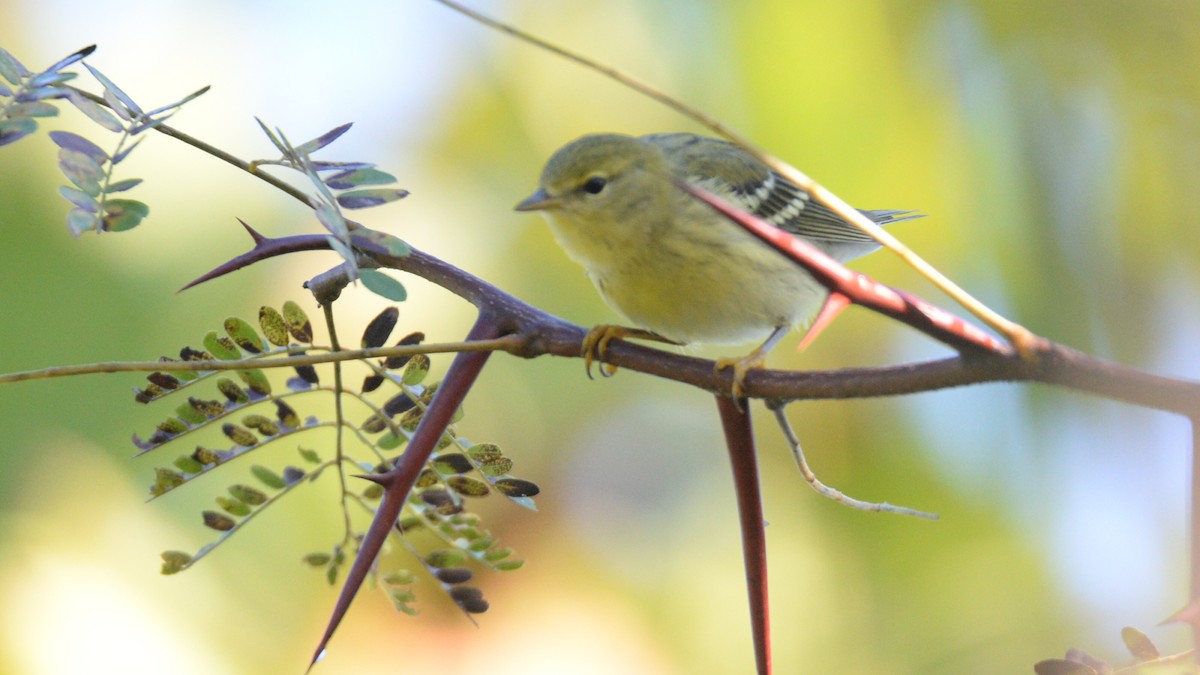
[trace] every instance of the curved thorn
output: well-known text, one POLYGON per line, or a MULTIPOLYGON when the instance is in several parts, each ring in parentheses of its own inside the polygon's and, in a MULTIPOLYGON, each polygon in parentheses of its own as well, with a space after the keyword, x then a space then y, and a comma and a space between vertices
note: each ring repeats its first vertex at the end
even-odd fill
MULTIPOLYGON (((327 234, 308 234, 276 238, 269 238, 259 235, 255 240, 255 247, 248 252, 235 257, 185 285, 178 292, 183 291, 200 284, 232 272, 242 269, 262 260, 277 256, 300 251, 313 250, 330 250, 327 234)), ((249 228, 252 236, 258 233, 249 228)))
POLYGON ((393 477, 388 474, 367 474, 363 475, 353 475, 352 477, 365 480, 376 484, 386 488, 390 486, 393 481, 393 477))
MULTIPOLYGON (((315 649, 309 668, 321 657, 346 614, 355 596, 367 577, 386 539, 390 534, 417 478, 456 411, 468 393, 492 352, 459 352, 455 357, 406 448, 393 468, 380 476, 390 481, 378 506, 373 520, 362 540, 354 561, 347 573, 339 596, 332 610, 324 632, 315 649)), ((502 331, 492 317, 481 313, 467 336, 467 341, 496 338, 502 331)))
POLYGON ((260 244, 267 239, 267 238, 245 222, 242 218, 237 218, 238 221, 252 238, 256 245, 260 244))
POLYGON ((844 294, 837 292, 831 292, 827 297, 820 310, 797 347, 797 351, 804 351, 816 338, 844 309, 852 304, 852 300, 844 294))

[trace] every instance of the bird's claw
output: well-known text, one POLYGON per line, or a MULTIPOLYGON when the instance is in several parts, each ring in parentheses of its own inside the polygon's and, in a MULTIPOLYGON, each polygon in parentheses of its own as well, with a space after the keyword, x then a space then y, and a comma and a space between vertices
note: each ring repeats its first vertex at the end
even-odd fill
MULTIPOLYGON (((598 359, 603 359, 610 343, 613 339, 622 338, 631 334, 631 330, 621 326, 606 324, 594 326, 587 334, 582 342, 582 355, 585 360, 585 371, 590 379, 594 379, 591 370, 593 362, 598 359)), ((617 367, 607 363, 601 363, 600 372, 603 377, 610 377, 617 372, 617 367)))
POLYGON ((721 358, 716 361, 714 371, 719 372, 727 368, 733 368, 733 380, 731 392, 735 399, 745 398, 745 379, 750 370, 763 367, 766 355, 762 350, 757 349, 745 356, 737 358, 721 358))
MULTIPOLYGON (((582 344, 582 355, 585 360, 585 370, 591 379, 591 366, 594 361, 604 359, 610 342, 614 339, 620 339, 631 338, 655 341, 675 345, 683 344, 647 330, 608 324, 601 324, 592 328, 585 337, 582 344)), ((602 363, 600 368, 601 376, 610 377, 618 371, 617 366, 609 363, 602 363)))

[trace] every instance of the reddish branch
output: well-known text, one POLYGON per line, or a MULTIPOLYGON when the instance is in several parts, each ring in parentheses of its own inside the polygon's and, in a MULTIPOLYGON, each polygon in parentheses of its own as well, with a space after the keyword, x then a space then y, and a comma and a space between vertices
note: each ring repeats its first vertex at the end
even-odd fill
POLYGON ((804 339, 806 345, 843 310, 852 303, 864 306, 915 328, 965 354, 991 353, 1005 356, 1013 352, 1009 346, 975 326, 906 292, 886 286, 863 274, 850 270, 802 239, 789 234, 709 193, 682 181, 677 181, 677 186, 707 204, 727 218, 802 266, 831 293, 804 339))
MULTIPOLYGON (((359 547, 355 560, 348 573, 324 633, 313 655, 310 667, 321 657, 334 633, 347 612, 354 597, 369 573, 387 537, 393 530, 400 512, 418 476, 426 465, 432 453, 489 357, 490 352, 460 352, 455 357, 446 375, 421 419, 403 454, 398 458, 393 468, 385 473, 363 477, 384 487, 384 494, 370 526, 359 547)), ((499 330, 486 312, 481 314, 468 335, 467 340, 479 340, 497 337, 499 330)))
POLYGON ((743 555, 756 664, 758 675, 769 675, 771 667, 768 582, 765 529, 755 445, 747 401, 717 394, 716 401, 721 418, 733 473, 743 546, 743 555))

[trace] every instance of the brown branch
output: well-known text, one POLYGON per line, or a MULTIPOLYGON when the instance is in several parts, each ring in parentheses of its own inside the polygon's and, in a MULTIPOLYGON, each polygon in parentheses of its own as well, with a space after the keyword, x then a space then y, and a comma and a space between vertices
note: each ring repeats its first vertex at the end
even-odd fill
MULTIPOLYGON (((1006 350, 974 350, 968 355, 924 362, 884 367, 813 371, 752 370, 744 380, 747 396, 768 399, 840 399, 903 395, 979 383, 1004 381, 1052 384, 1135 405, 1184 414, 1200 409, 1200 382, 1156 375, 1090 356, 1045 339, 1039 343, 1033 360, 1023 359, 1006 350)), ((495 318, 502 335, 520 338, 506 343, 509 354, 529 358, 546 354, 575 358, 580 357, 586 330, 532 306, 469 273, 416 249, 404 257, 375 256, 366 263, 413 273, 465 299, 495 318)), ((612 341, 602 360, 615 366, 658 376, 719 394, 731 391, 733 374, 727 369, 717 372, 713 361, 680 355, 621 340, 612 341)), ((298 250, 316 250, 329 247, 326 235, 311 234, 279 238, 256 237, 253 250, 235 259, 256 261, 298 250)), ((947 337, 935 322, 915 321, 909 325, 940 340, 947 337)), ((337 287, 350 283, 344 273, 337 267, 324 275, 321 283, 337 287)), ((926 313, 931 305, 904 293, 908 303, 918 302, 926 313)), ((238 268, 221 265, 222 274, 238 268)))

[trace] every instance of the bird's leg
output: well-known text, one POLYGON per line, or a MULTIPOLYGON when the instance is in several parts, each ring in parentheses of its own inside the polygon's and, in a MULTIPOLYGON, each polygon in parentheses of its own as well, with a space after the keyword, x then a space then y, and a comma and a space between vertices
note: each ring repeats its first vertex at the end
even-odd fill
POLYGON ((739 358, 722 358, 717 360, 715 368, 718 372, 726 368, 733 368, 734 373, 732 389, 732 393, 735 399, 743 397, 744 393, 744 380, 750 369, 762 367, 768 353, 790 330, 789 324, 776 327, 763 343, 748 354, 739 358))
MULTIPOLYGON (((603 358, 612 339, 623 339, 630 338, 650 340, 676 345, 683 344, 664 337, 656 333, 640 329, 608 324, 601 324, 592 328, 585 337, 582 346, 582 355, 585 360, 585 370, 591 379, 591 367, 594 360, 603 358)), ((610 377, 617 371, 617 367, 611 364, 601 363, 600 373, 605 377, 610 377)))

